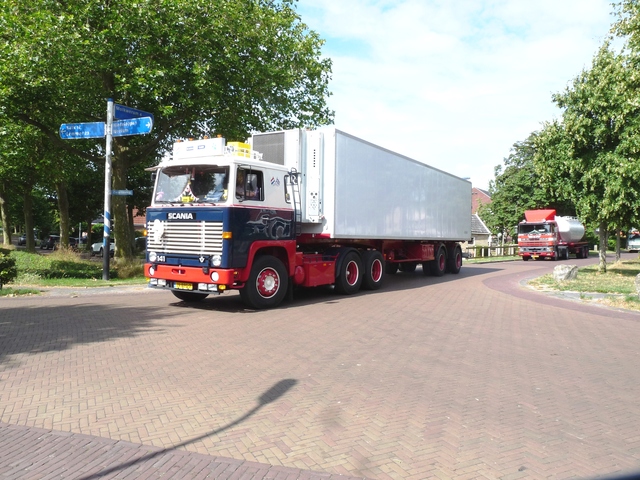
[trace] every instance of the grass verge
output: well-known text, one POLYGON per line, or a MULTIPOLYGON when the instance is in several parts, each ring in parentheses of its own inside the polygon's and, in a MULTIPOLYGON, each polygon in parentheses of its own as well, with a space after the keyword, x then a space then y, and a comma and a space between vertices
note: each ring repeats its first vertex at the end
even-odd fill
POLYGON ((636 292, 635 279, 640 272, 640 259, 622 261, 607 265, 607 273, 599 273, 597 264, 580 268, 576 279, 563 282, 559 282, 554 279, 552 274, 548 274, 529 281, 531 287, 541 290, 549 290, 579 292, 581 299, 588 300, 615 307, 640 311, 640 301, 636 292))
POLYGON ((47 255, 35 254, 22 251, 12 251, 10 255, 15 258, 18 274, 16 280, 6 285, 0 292, 2 296, 30 295, 40 293, 43 289, 61 287, 85 288, 98 287, 111 287, 127 285, 143 285, 147 281, 143 274, 143 266, 141 261, 137 260, 127 262, 120 259, 112 259, 110 267, 109 281, 102 280, 102 263, 85 259, 77 252, 61 250, 47 255))

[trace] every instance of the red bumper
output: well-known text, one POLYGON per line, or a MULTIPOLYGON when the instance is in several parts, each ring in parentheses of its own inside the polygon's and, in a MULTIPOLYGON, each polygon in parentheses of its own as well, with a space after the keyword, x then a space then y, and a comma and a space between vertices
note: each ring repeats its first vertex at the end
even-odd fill
POLYGON ((233 269, 223 269, 209 268, 207 274, 202 267, 193 267, 162 265, 154 265, 147 263, 144 268, 144 273, 147 278, 151 278, 162 279, 170 281, 188 283, 199 283, 223 285, 230 287, 238 280, 238 271, 233 269), (212 280, 212 274, 217 273, 217 280, 212 280))

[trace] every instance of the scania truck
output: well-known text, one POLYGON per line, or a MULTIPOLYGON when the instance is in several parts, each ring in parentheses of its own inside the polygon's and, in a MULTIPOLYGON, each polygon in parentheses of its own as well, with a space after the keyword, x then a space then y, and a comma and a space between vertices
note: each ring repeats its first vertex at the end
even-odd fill
POLYGON ((258 309, 276 307, 296 287, 334 286, 334 291, 351 295, 362 289, 379 289, 386 274, 413 270, 420 264, 424 273, 439 276, 447 272, 458 273, 462 265, 461 242, 471 238, 471 183, 467 181, 330 127, 316 130, 299 129, 255 134, 245 143, 227 142, 223 137, 176 142, 171 155, 154 168, 156 177, 152 203, 146 215, 148 237, 145 270, 150 287, 166 289, 185 302, 199 301, 210 295, 237 289, 247 307, 258 309))

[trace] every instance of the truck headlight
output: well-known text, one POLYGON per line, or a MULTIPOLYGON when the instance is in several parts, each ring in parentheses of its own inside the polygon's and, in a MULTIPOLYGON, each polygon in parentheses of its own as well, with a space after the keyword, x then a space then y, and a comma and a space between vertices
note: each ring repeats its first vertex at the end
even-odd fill
POLYGON ((217 267, 219 267, 221 264, 221 259, 222 261, 221 255, 214 255, 213 257, 212 255, 211 262, 212 266, 217 267))

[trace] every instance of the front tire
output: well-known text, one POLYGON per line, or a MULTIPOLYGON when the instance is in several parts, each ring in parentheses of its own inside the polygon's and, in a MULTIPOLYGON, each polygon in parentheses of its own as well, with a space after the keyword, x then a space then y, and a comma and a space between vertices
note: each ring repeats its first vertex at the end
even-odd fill
POLYGON ((288 277, 286 269, 284 265, 277 257, 266 255, 256 258, 245 286, 240 291, 241 297, 246 306, 256 309, 260 309, 273 308, 280 304, 286 295, 288 286, 288 277))

